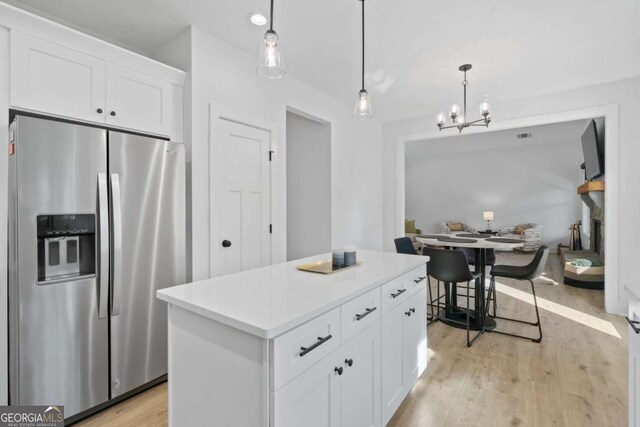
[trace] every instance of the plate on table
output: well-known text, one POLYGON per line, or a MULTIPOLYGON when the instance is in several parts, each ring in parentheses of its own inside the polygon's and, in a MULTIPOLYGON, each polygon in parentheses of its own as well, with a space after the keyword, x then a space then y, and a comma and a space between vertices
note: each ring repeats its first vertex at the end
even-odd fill
POLYGON ((442 242, 453 243, 477 243, 477 240, 475 239, 457 238, 441 237, 437 239, 442 242))
POLYGON ((466 234, 457 234, 456 237, 469 238, 489 238, 492 236, 488 234, 472 233, 468 233, 466 234))
POLYGON ((488 238, 487 241, 499 243, 525 243, 521 240, 507 238, 491 237, 493 238, 488 238))
POLYGON ((435 239, 436 239, 444 237, 448 237, 442 234, 426 234, 424 235, 420 235, 416 237, 420 238, 435 239))

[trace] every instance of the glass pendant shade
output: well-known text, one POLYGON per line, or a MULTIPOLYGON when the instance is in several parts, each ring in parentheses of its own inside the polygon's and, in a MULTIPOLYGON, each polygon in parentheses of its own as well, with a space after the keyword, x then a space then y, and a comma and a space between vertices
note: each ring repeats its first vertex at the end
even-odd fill
POLYGON ((449 112, 451 118, 455 120, 456 116, 460 115, 461 113, 461 108, 460 103, 457 99, 451 106, 449 112))
POLYGON ((437 117, 437 121, 438 125, 444 125, 446 122, 446 117, 445 113, 441 112, 442 113, 439 113, 437 117))
POLYGON ((363 89, 358 93, 355 106, 354 116, 361 119, 368 119, 373 116, 372 111, 371 104, 371 100, 367 91, 363 89))
POLYGON ((479 111, 482 116, 487 116, 491 113, 490 101, 488 96, 485 96, 479 99, 479 111))
POLYGON ((268 30, 265 34, 260 48, 259 57, 259 61, 257 71, 259 75, 271 79, 283 78, 286 73, 283 62, 281 48, 278 44, 278 37, 274 30, 268 30))

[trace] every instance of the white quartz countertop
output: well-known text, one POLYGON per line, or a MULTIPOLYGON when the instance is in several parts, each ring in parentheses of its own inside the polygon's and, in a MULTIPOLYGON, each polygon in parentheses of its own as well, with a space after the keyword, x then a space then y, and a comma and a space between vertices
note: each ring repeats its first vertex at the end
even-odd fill
POLYGON ((325 254, 237 273, 164 289, 157 292, 158 298, 174 305, 259 337, 267 339, 273 338, 370 290, 415 268, 425 265, 428 257, 382 252, 359 250, 356 257, 363 263, 357 267, 327 275, 296 270, 297 265, 331 258, 331 254, 325 254))

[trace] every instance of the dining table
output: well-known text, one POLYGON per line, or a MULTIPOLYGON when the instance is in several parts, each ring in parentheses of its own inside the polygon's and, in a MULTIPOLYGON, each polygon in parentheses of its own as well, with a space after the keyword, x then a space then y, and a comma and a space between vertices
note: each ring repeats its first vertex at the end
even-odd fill
MULTIPOLYGON (((498 251, 511 251, 524 245, 523 241, 491 235, 479 233, 459 232, 461 233, 419 235, 415 239, 423 245, 447 249, 470 248, 474 249, 475 255, 475 273, 480 273, 479 277, 475 280, 474 309, 470 314, 470 329, 479 331, 490 330, 496 328, 496 320, 486 315, 485 306, 486 302, 485 295, 485 290, 487 270, 486 265, 486 253, 489 248, 498 251)), ((450 293, 450 299, 445 305, 445 309, 437 313, 436 318, 446 324, 460 328, 466 328, 466 310, 457 307, 457 284, 452 284, 452 289, 450 293)))

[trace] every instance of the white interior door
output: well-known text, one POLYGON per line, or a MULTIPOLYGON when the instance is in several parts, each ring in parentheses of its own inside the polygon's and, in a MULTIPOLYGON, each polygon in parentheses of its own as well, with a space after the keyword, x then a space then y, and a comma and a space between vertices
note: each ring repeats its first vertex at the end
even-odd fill
POLYGON ((215 198, 217 202, 213 207, 217 212, 217 232, 211 233, 214 240, 212 255, 218 268, 217 274, 225 275, 271 264, 271 240, 270 236, 271 208, 269 150, 270 152, 270 132, 256 127, 219 118, 214 125, 216 129, 213 144, 217 160, 213 162, 214 183, 217 188, 215 198))

